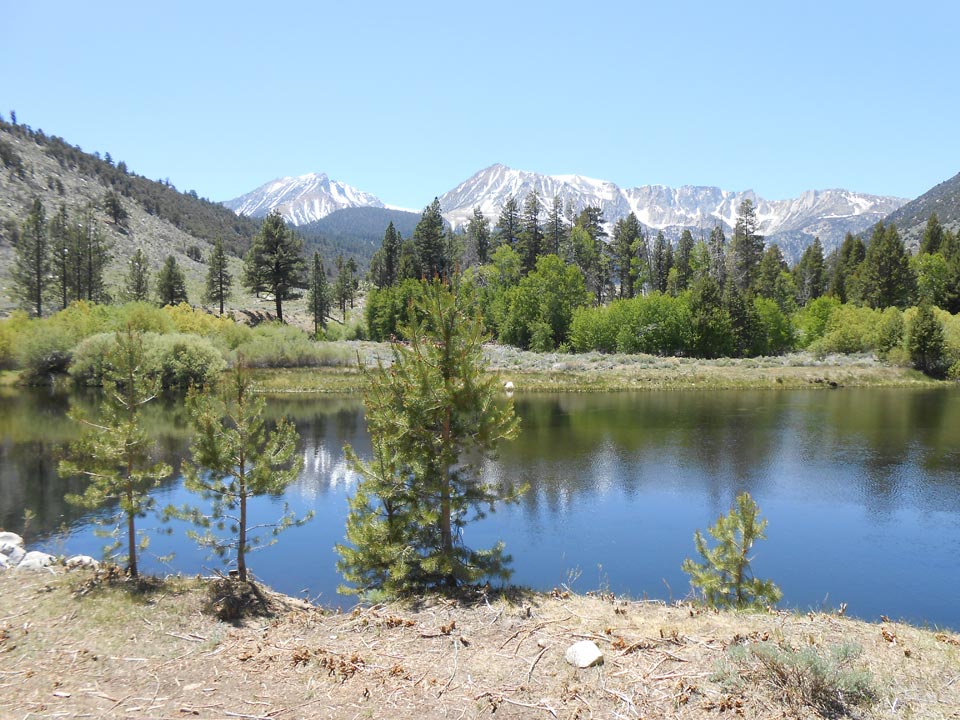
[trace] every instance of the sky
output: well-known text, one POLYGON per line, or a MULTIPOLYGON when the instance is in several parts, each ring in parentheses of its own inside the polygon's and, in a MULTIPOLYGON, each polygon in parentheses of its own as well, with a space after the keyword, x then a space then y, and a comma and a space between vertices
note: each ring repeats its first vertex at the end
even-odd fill
POLYGON ((784 1, 540 2, 485 0, 481 3, 273 0, 269 2, 0 0, 4 29, 0 62, 0 113, 78 146, 125 161, 132 171, 215 200, 231 199, 279 177, 321 172, 375 195, 389 205, 418 209, 494 162, 545 174, 578 174, 614 182, 624 188, 646 185, 709 185, 733 191, 751 189, 768 200, 791 198, 809 189, 844 188, 866 193, 913 198, 960 171, 960 4, 952 0, 900 2, 784 1))

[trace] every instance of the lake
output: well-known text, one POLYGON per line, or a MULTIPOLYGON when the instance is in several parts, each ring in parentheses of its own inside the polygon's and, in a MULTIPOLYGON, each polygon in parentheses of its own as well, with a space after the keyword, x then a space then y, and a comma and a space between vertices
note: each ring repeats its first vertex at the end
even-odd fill
MULTIPOLYGON (((841 389, 808 391, 696 391, 518 396, 515 407, 522 420, 521 435, 484 468, 490 479, 530 486, 523 500, 466 527, 464 542, 480 549, 502 538, 513 557, 513 582, 543 590, 566 585, 578 592, 601 589, 637 597, 680 600, 691 592, 680 562, 694 555, 693 535, 727 512, 738 492, 749 490, 768 522, 767 539, 755 546, 754 574, 774 579, 785 593, 781 606, 805 610, 832 609, 846 602, 848 614, 875 620, 881 615, 960 630, 960 390, 841 389)), ((344 463, 342 448, 348 442, 364 457, 370 454, 361 404, 356 398, 311 396, 270 400, 267 413, 292 417, 301 433, 304 471, 283 496, 255 500, 254 519, 277 519, 287 502, 296 512, 316 511, 310 524, 284 532, 276 545, 251 555, 247 562, 257 577, 279 590, 327 604, 351 605, 354 599, 337 595, 334 543, 342 542, 348 495, 356 480, 344 463)), ((45 391, 7 391, 0 396, 0 528, 24 532, 33 547, 57 553, 99 555, 104 540, 93 535, 92 516, 64 503, 64 493, 80 487, 56 477, 56 457, 77 430, 66 414, 71 404, 94 405, 96 396, 73 396, 45 391)), ((141 566, 149 572, 209 572, 222 566, 187 540, 182 523, 162 524, 147 517, 139 526, 156 531, 141 566), (173 551, 171 562, 158 559, 173 551)), ((183 407, 158 402, 146 408, 145 419, 163 457, 177 468, 190 443, 183 407)), ((193 501, 174 478, 156 491, 161 505, 193 501)))

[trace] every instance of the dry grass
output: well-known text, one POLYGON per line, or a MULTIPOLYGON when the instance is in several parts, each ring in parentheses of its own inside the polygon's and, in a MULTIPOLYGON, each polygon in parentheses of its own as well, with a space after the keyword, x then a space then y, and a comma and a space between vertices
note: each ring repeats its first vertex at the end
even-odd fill
POLYGON ((251 718, 472 718, 476 717, 587 718, 829 717, 844 712, 855 718, 960 718, 960 637, 891 623, 876 625, 828 615, 714 613, 690 607, 620 601, 609 597, 518 595, 511 600, 480 595, 467 602, 436 598, 377 606, 342 614, 331 613, 264 591, 270 616, 254 615, 230 625, 203 611, 209 602, 208 587, 195 581, 170 580, 139 593, 92 581, 87 573, 65 575, 7 573, 0 578, 0 717, 251 718), (871 702, 818 706, 758 667, 738 665, 738 682, 730 681, 731 650, 753 643, 821 651, 842 643, 859 645, 864 650, 854 669, 870 674, 871 702), (603 666, 576 670, 562 659, 567 646, 583 638, 595 640, 605 654, 603 666))

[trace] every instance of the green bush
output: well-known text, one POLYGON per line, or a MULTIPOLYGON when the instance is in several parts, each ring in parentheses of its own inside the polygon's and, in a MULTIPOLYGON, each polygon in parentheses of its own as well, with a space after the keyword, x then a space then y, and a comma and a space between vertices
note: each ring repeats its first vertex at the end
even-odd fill
POLYGON ((176 326, 170 315, 162 309, 152 304, 145 302, 129 302, 115 309, 113 313, 112 330, 121 330, 129 328, 145 333, 149 332, 163 334, 176 331, 176 326))
POLYGON ((148 336, 147 349, 148 363, 156 368, 159 372, 162 388, 184 390, 192 386, 204 387, 212 383, 226 367, 226 363, 222 355, 208 338, 178 333, 148 336))
POLYGON ((822 296, 811 301, 801 310, 795 314, 795 325, 797 329, 797 342, 800 347, 807 347, 826 333, 833 313, 840 307, 841 303, 837 298, 830 296, 822 296))
POLYGON ((846 304, 839 307, 831 314, 826 333, 808 346, 810 350, 818 354, 841 353, 848 354, 869 352, 877 350, 882 311, 869 308, 846 304))
POLYGON ((72 362, 69 368, 69 373, 74 382, 80 385, 98 386, 102 385, 105 359, 106 355, 115 345, 115 333, 110 332, 93 335, 84 339, 74 348, 72 362))
POLYGON ((760 322, 759 345, 755 350, 758 355, 778 355, 793 349, 795 340, 793 327, 789 318, 774 300, 757 296, 753 299, 753 304, 760 322))
POLYGON ((902 346, 904 338, 904 325, 902 312, 897 307, 888 307, 882 313, 877 331, 877 351, 885 356, 889 356, 894 349, 902 346))
POLYGON ((18 366, 22 371, 24 379, 31 384, 49 382, 52 375, 65 373, 71 361, 74 338, 65 326, 41 322, 30 323, 17 337, 16 357, 18 366))
POLYGON ((349 365, 356 362, 356 357, 347 348, 333 347, 325 343, 314 341, 306 332, 294 327, 278 323, 260 325, 253 329, 249 338, 236 347, 236 356, 242 356, 245 365, 254 368, 283 368, 349 365))
POLYGON ((11 369, 16 367, 18 360, 17 353, 19 336, 30 323, 29 317, 24 311, 16 310, 8 317, 0 321, 0 369, 11 369))

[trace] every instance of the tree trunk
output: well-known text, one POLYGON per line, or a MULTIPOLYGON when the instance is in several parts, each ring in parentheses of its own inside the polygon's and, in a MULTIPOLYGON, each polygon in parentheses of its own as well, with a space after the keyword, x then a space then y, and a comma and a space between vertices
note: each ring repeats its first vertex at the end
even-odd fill
MULTIPOLYGON (((134 578, 138 577, 138 571, 136 549, 135 518, 135 514, 132 510, 133 498, 133 490, 131 482, 128 480, 126 491, 127 499, 130 508, 127 512, 128 530, 128 571, 130 576, 134 578)), ((128 479, 129 477, 129 472, 133 470, 128 465, 128 479)))
POLYGON ((240 468, 239 488, 240 518, 238 536, 238 542, 237 563, 238 577, 241 582, 247 582, 247 569, 245 561, 245 550, 247 531, 247 494, 246 489, 244 468, 242 464, 240 468))

